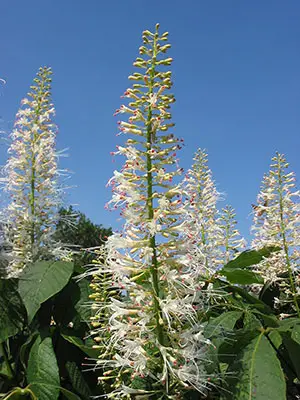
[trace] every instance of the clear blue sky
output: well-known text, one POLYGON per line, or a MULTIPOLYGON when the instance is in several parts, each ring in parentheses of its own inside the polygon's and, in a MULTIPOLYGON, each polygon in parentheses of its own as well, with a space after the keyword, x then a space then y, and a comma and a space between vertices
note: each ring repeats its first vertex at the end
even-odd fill
MULTIPOLYGON (((60 129, 58 144, 60 148, 69 147, 70 158, 63 160, 63 165, 74 172, 70 183, 78 186, 70 192, 68 201, 74 203, 94 221, 109 226, 116 226, 117 213, 110 213, 104 210, 104 204, 110 197, 110 191, 104 186, 118 164, 112 164, 110 153, 123 138, 116 138, 117 127, 113 112, 121 103, 120 96, 128 86, 127 76, 133 71, 132 64, 141 41, 141 32, 145 29, 153 29, 156 22, 160 22, 162 30, 169 30, 172 46, 174 90, 177 100, 173 113, 177 136, 184 137, 186 145, 180 155, 182 165, 186 170, 190 165, 194 151, 199 147, 208 149, 210 164, 219 190, 226 193, 226 201, 236 208, 242 233, 247 236, 251 220, 250 213, 264 172, 268 170, 270 159, 276 150, 285 153, 293 169, 299 176, 300 82, 300 0, 210 0, 164 0, 143 1, 139 0, 47 0, 2 0, 0 4, 0 76, 7 80, 6 88, 1 88, 0 113, 6 127, 11 127, 20 101, 25 95, 39 66, 48 64, 54 70, 53 97, 57 112, 56 121, 60 129)), ((5 161, 5 151, 3 145, 0 150, 1 164, 5 161)))

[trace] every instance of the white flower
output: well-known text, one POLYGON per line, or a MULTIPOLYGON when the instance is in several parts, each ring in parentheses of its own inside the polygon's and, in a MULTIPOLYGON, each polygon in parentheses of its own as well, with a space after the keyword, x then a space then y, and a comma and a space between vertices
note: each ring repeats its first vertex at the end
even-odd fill
POLYGON ((299 216, 300 202, 299 204, 300 194, 295 185, 295 175, 291 172, 287 172, 288 166, 284 155, 278 153, 272 159, 271 169, 263 178, 261 190, 257 197, 257 205, 253 206, 254 210, 254 222, 252 227, 255 237, 252 243, 253 248, 260 248, 266 246, 276 246, 282 249, 276 252, 258 265, 256 269, 261 274, 265 281, 275 282, 276 281, 283 285, 283 292, 289 297, 294 304, 294 308, 300 318, 300 312, 296 297, 297 297, 297 288, 298 282, 295 280, 296 287, 291 283, 295 278, 295 273, 299 271, 299 255, 298 251, 300 244, 300 225, 299 216), (290 277, 285 279, 286 274, 290 277))
POLYGON ((6 190, 9 194, 11 201, 6 210, 6 217, 13 237, 12 244, 12 259, 10 265, 11 271, 19 272, 26 264, 41 258, 51 256, 57 258, 67 257, 68 253, 62 248, 60 243, 55 242, 54 237, 55 227, 58 220, 58 209, 61 205, 61 189, 58 185, 59 175, 57 167, 57 161, 55 137, 55 127, 51 122, 51 117, 54 113, 54 107, 49 103, 51 70, 45 67, 39 70, 36 80, 36 87, 29 95, 31 99, 23 99, 21 104, 27 107, 18 112, 15 127, 11 134, 12 142, 8 151, 10 156, 5 167, 6 181, 6 190))
MULTIPOLYGON (((156 383, 161 382, 162 390, 170 396, 178 393, 190 383, 200 392, 206 384, 203 375, 203 359, 198 355, 204 346, 203 338, 194 330, 198 324, 194 301, 204 310, 205 306, 197 290, 203 266, 194 256, 197 250, 191 240, 187 240, 186 232, 193 227, 184 220, 187 215, 186 206, 183 202, 183 192, 180 184, 174 185, 173 180, 181 176, 182 171, 177 165, 175 153, 180 147, 181 141, 168 132, 173 126, 169 109, 175 98, 167 91, 171 86, 170 73, 162 71, 161 61, 156 61, 159 72, 152 80, 146 75, 132 75, 131 79, 141 82, 142 89, 127 90, 125 97, 130 99, 130 107, 122 106, 116 113, 129 112, 129 121, 119 123, 121 132, 129 136, 125 145, 117 147, 116 153, 126 157, 121 171, 114 171, 114 176, 109 181, 113 194, 108 206, 121 209, 120 213, 125 221, 121 232, 113 234, 105 243, 106 255, 99 260, 98 270, 95 274, 95 289, 102 298, 101 289, 96 284, 104 274, 109 274, 111 281, 110 288, 115 288, 117 293, 122 293, 122 302, 110 296, 107 304, 96 303, 93 309, 98 309, 99 318, 93 319, 94 328, 93 333, 98 335, 104 354, 100 354, 99 364, 109 367, 114 365, 120 378, 115 382, 113 396, 127 396, 131 382, 126 381, 125 369, 134 374, 139 373, 147 376, 156 383), (191 363, 186 372, 179 372, 181 366, 175 364, 177 359, 182 360, 183 364, 191 363), (105 309, 106 314, 105 319, 100 319, 105 309), (190 339, 183 343, 184 334, 190 339)), ((159 53, 160 51, 156 41, 149 37, 149 46, 159 53)), ((214 197, 207 193, 210 206, 215 201, 214 197)))

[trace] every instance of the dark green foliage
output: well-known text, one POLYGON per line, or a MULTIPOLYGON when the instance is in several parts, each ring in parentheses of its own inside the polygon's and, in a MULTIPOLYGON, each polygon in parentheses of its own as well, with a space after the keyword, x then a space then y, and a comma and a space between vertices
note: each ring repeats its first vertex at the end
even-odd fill
POLYGON ((57 228, 56 239, 70 245, 70 249, 75 250, 74 262, 48 261, 40 261, 25 267, 18 279, 0 279, 0 395, 6 392, 6 398, 13 399, 56 400, 54 399, 84 400, 103 393, 97 383, 97 374, 93 371, 86 372, 83 365, 89 363, 86 358, 97 358, 97 352, 92 348, 93 340, 89 338, 91 309, 89 305, 90 283, 89 278, 79 279, 79 275, 84 271, 81 266, 91 262, 94 256, 90 253, 80 251, 81 248, 88 248, 99 246, 106 237, 111 234, 111 230, 94 224, 82 213, 78 213, 71 226, 67 221, 74 212, 71 207, 60 211, 62 218, 57 228))
POLYGON ((74 269, 73 263, 59 261, 55 262, 49 261, 41 261, 28 265, 19 277, 19 287, 18 289, 27 311, 28 321, 30 323, 41 305, 43 303, 64 288, 69 281, 74 269))
POLYGON ((242 400, 259 399, 272 400, 276 399, 281 400, 285 399, 286 395, 286 384, 284 374, 281 368, 280 362, 277 357, 276 352, 265 336, 263 332, 251 340, 246 346, 242 348, 228 368, 228 389, 232 393, 227 397, 232 400, 242 400))
POLYGON ((219 272, 221 275, 225 276, 230 283, 237 284, 245 285, 254 284, 263 284, 264 282, 261 276, 251 270, 252 267, 262 261, 266 257, 275 251, 281 250, 279 248, 272 246, 274 247, 266 247, 262 249, 258 250, 248 250, 242 253, 234 259, 227 263, 219 272))
POLYGON ((92 347, 93 343, 92 339, 85 339, 90 329, 89 322, 89 311, 86 305, 89 298, 89 283, 86 278, 79 280, 77 275, 73 271, 74 267, 73 263, 46 261, 41 261, 26 267, 18 280, 0 280, 1 295, 0 318, 0 393, 7 393, 8 398, 28 398, 44 400, 53 400, 62 398, 74 400, 87 399, 91 396, 101 394, 101 389, 97 384, 96 374, 92 371, 83 374, 86 356, 96 358, 96 354, 92 347))
MULTIPOLYGON (((102 387, 109 389, 109 381, 103 386, 97 384, 97 374, 92 370, 86 371, 84 365, 90 365, 89 359, 96 359, 99 351, 92 348, 93 340, 87 337, 90 330, 90 309, 87 305, 90 294, 90 283, 87 278, 78 279, 80 268, 72 263, 41 261, 26 267, 18 280, 0 280, 0 352, 0 393, 7 393, 4 399, 77 400, 87 400, 93 396, 102 395, 102 387)), ((295 399, 300 395, 299 385, 300 379, 300 320, 296 317, 280 320, 281 308, 274 308, 273 293, 268 285, 261 286, 261 292, 256 296, 250 293, 245 287, 236 285, 237 276, 241 276, 245 272, 252 272, 249 257, 254 262, 267 255, 264 251, 242 254, 221 270, 222 278, 214 277, 210 281, 213 285, 213 290, 223 294, 224 302, 217 302, 205 316, 204 336, 211 341, 206 354, 208 358, 204 363, 206 370, 212 376, 210 392, 198 394, 191 388, 187 389, 184 399, 278 400, 295 399), (224 279, 225 271, 238 271, 239 275, 227 276, 230 282, 224 279)), ((131 386, 136 390, 136 398, 145 391, 159 390, 158 383, 149 378, 142 379, 137 376, 131 386)), ((128 373, 128 384, 132 378, 128 373)))
POLYGON ((26 319, 26 311, 21 298, 18 292, 17 288, 17 284, 16 280, 11 279, 9 280, 0 280, 0 342, 4 341, 10 337, 18 333, 22 328, 26 319))
POLYGON ((38 336, 31 348, 29 356, 27 372, 27 383, 29 384, 29 388, 33 391, 37 398, 41 400, 54 400, 58 399, 60 388, 60 381, 58 365, 54 351, 51 337, 44 337, 38 336))
MULTIPOLYGON (((218 361, 219 382, 213 391, 215 398, 235 400, 274 400, 297 399, 300 394, 299 386, 300 332, 300 321, 298 317, 283 319, 281 315, 285 306, 274 305, 274 298, 278 294, 279 286, 275 285, 262 285, 257 297, 251 294, 243 287, 232 285, 238 283, 248 284, 246 272, 252 272, 251 268, 264 257, 269 256, 276 248, 269 248, 258 251, 245 252, 222 268, 221 275, 226 276, 230 283, 222 279, 214 279, 214 288, 219 291, 223 290, 227 295, 226 303, 217 307, 210 313, 204 334, 213 342, 215 355, 218 361), (245 281, 239 281, 239 276, 244 276, 245 281)), ((251 283, 256 283, 255 279, 251 283)))

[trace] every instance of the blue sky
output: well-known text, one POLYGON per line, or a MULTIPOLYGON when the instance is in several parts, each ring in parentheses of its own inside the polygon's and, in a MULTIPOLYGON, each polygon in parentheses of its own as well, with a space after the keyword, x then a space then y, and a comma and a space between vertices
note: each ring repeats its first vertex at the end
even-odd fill
MULTIPOLYGON (((53 67, 53 98, 57 113, 56 121, 59 127, 58 144, 60 148, 69 147, 70 158, 62 160, 63 166, 73 171, 70 184, 78 186, 70 191, 67 202, 74 203, 94 221, 107 226, 116 226, 117 213, 110 213, 104 210, 104 204, 110 197, 110 191, 104 186, 119 163, 112 163, 110 153, 124 138, 114 136, 117 132, 116 119, 112 114, 121 103, 120 96, 128 86, 127 76, 133 71, 132 64, 141 41, 141 32, 145 29, 153 29, 156 22, 160 23, 161 29, 169 31, 172 45, 174 91, 177 101, 173 109, 173 118, 176 123, 176 135, 185 138, 185 146, 180 155, 181 165, 186 169, 190 166, 194 151, 199 147, 207 149, 211 168, 220 191, 226 194, 226 199, 237 211, 240 230, 247 237, 251 221, 251 205, 255 200, 263 174, 267 171, 271 158, 277 150, 286 154, 292 168, 299 176, 300 82, 300 0, 281 1, 277 0, 213 0, 209 1, 199 0, 153 0, 149 2, 138 0, 117 1, 85 0, 2 0, 0 6, 0 76, 7 80, 6 86, 1 88, 0 111, 3 126, 10 129, 20 101, 25 96, 39 66, 46 65, 53 67)), ((5 162, 5 145, 0 147, 0 165, 5 162)))

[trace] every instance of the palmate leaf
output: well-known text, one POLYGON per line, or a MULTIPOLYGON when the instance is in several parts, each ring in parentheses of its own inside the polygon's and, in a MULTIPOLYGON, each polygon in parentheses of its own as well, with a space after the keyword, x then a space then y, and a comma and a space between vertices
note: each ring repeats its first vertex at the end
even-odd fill
POLYGON ((39 400, 57 400, 59 395, 60 387, 60 381, 58 365, 52 344, 52 340, 49 336, 43 339, 38 335, 31 349, 28 362, 27 375, 27 380, 31 390, 39 400))
POLYGON ((68 282, 73 272, 74 267, 73 263, 59 261, 55 262, 51 261, 40 261, 26 267, 20 277, 19 282, 19 293, 25 305, 28 315, 28 322, 30 323, 43 302, 44 302, 60 291, 68 282))
POLYGON ((285 378, 275 351, 263 333, 259 333, 237 356, 236 359, 229 367, 228 372, 231 376, 227 381, 230 394, 226 397, 231 400, 286 400, 286 385, 285 378))

